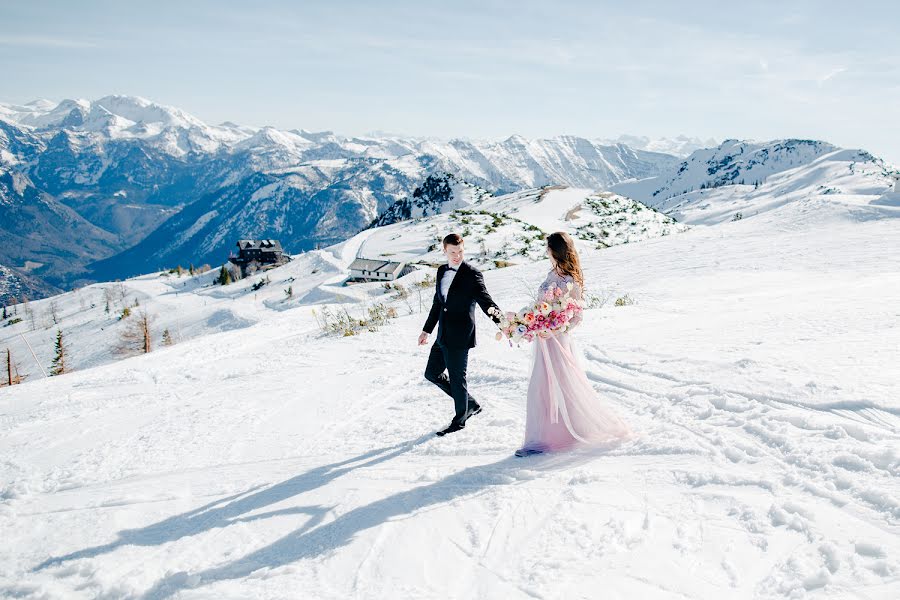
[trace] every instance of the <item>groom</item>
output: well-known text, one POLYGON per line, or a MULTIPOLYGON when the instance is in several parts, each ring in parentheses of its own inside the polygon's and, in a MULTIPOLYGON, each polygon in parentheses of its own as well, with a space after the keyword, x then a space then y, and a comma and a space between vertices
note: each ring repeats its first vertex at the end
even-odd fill
POLYGON ((424 377, 453 398, 455 407, 455 415, 449 426, 436 434, 441 436, 463 429, 468 417, 482 412, 481 406, 467 393, 466 372, 469 349, 475 346, 475 333, 474 308, 476 304, 496 322, 500 319, 489 314, 488 310, 492 307, 499 309, 487 292, 481 272, 464 261, 464 240, 457 234, 449 234, 443 240, 443 251, 449 262, 439 267, 437 273, 436 290, 430 312, 418 340, 419 345, 425 345, 436 324, 439 325, 437 337, 431 349, 424 377))

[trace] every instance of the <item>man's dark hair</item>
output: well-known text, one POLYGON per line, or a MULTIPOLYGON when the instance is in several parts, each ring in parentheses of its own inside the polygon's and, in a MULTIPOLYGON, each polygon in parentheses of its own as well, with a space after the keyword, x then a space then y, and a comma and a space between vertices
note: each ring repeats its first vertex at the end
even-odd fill
POLYGON ((443 238, 443 246, 445 249, 447 245, 462 245, 464 239, 459 234, 453 233, 449 234, 443 238))

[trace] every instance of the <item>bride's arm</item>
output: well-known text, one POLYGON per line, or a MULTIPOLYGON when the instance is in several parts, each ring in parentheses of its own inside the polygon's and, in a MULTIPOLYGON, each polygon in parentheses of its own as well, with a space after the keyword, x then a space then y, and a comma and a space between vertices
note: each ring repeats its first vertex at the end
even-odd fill
MULTIPOLYGON (((569 292, 572 298, 581 301, 582 299, 582 295, 581 286, 573 281, 573 288, 569 292)), ((582 314, 580 313, 572 317, 572 318, 569 322, 568 330, 570 330, 582 322, 582 314)), ((558 332, 548 330, 544 330, 536 334, 540 337, 546 339, 556 336, 558 332)), ((565 281, 561 281, 558 286, 565 291, 567 289, 565 281)))
MULTIPOLYGON (((573 282, 573 288, 570 293, 571 297, 581 302, 583 299, 582 288, 577 282, 573 282)), ((570 328, 573 328, 578 325, 582 322, 582 313, 578 312, 570 321, 570 328)))

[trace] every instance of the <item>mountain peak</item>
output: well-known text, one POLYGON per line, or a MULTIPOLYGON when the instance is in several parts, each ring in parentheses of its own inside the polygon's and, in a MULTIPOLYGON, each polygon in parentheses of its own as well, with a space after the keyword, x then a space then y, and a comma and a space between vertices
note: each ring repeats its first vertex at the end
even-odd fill
POLYGON ((201 127, 205 125, 202 121, 180 109, 155 103, 139 96, 111 95, 96 100, 92 104, 101 106, 112 113, 135 123, 159 123, 164 126, 189 127, 201 127))

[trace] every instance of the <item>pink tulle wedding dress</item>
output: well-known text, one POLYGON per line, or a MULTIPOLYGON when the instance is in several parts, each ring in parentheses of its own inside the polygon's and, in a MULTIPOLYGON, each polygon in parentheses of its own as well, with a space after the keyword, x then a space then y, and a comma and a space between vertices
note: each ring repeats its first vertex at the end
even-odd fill
MULTIPOLYGON (((515 453, 520 456, 581 446, 605 445, 626 440, 634 436, 629 427, 609 408, 597 396, 576 356, 569 332, 555 334, 546 338, 537 337, 534 341, 534 364, 528 390, 525 439, 523 447, 515 453)), ((543 296, 548 289, 559 287, 565 291, 569 282, 573 284, 572 297, 581 300, 583 291, 571 276, 561 276, 553 269, 539 289, 539 296, 543 296)), ((571 323, 576 327, 582 318, 578 314, 571 323)))

